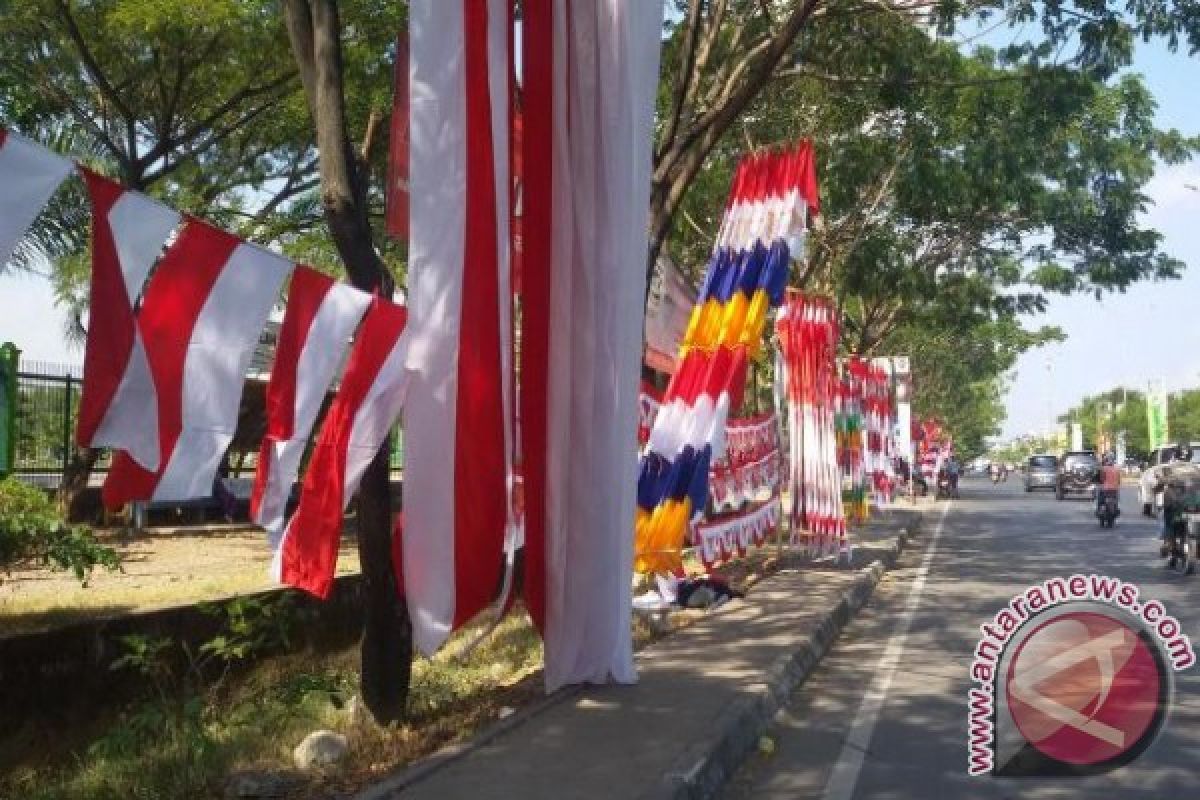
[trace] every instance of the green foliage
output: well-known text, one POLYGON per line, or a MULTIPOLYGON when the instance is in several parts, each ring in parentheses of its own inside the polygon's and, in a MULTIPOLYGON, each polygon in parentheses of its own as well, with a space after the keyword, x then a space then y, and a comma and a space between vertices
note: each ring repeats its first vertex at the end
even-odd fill
MULTIPOLYGON (((342 268, 322 221, 312 123, 296 71, 279 4, 273 0, 29 0, 5 4, 0 16, 0 39, 9 44, 0 54, 0 123, 76 156, 99 171, 256 242, 275 245, 323 270, 339 274, 342 268)), ((364 135, 372 115, 386 114, 391 104, 394 40, 406 13, 406 5, 382 0, 345 0, 338 5, 342 19, 348 126, 356 138, 364 135)), ((21 247, 13 264, 20 268, 49 269, 60 301, 78 317, 86 311, 88 205, 81 183, 69 180, 21 247)), ((380 125, 367 167, 375 177, 369 197, 374 213, 382 213, 388 125, 380 125)), ((394 270, 403 271, 405 253, 380 235, 376 244, 394 270)))
MULTIPOLYGON (((1148 430, 1145 393, 1138 390, 1118 387, 1096 395, 1086 397, 1058 418, 1062 424, 1079 423, 1082 428, 1085 443, 1093 447, 1098 440, 1098 432, 1113 436, 1119 431, 1125 431, 1127 450, 1131 456, 1142 458, 1149 454, 1148 430)), ((1168 430, 1171 442, 1189 442, 1200 441, 1200 389, 1192 388, 1171 393, 1168 398, 1168 430)))
POLYGON ((12 478, 0 480, 0 569, 30 563, 73 572, 84 586, 95 567, 102 566, 110 570, 119 570, 120 561, 117 553, 111 548, 99 544, 86 526, 71 526, 63 522, 54 503, 43 491, 12 478))
MULTIPOLYGON (((1118 432, 1125 432, 1127 453, 1132 457, 1143 458, 1149 454, 1149 440, 1147 419, 1146 396, 1140 390, 1117 387, 1100 394, 1086 397, 1060 417, 1058 421, 1064 425, 1079 423, 1082 429, 1085 446, 1099 448, 1102 436, 1112 445, 1118 432)), ((1175 434, 1175 427, 1170 427, 1171 435, 1175 434)))

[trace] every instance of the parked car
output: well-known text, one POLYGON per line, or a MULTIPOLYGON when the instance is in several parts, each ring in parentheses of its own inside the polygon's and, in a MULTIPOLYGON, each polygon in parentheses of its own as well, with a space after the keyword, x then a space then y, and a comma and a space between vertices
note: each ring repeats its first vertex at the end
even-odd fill
POLYGON ((1069 494, 1093 494, 1100 468, 1100 463, 1094 451, 1071 451, 1064 454, 1057 466, 1055 490, 1057 499, 1061 500, 1069 494))
POLYGON ((1040 454, 1030 456, 1026 463, 1025 474, 1025 492, 1031 492, 1037 489, 1047 489, 1052 491, 1056 490, 1058 458, 1053 455, 1040 454))

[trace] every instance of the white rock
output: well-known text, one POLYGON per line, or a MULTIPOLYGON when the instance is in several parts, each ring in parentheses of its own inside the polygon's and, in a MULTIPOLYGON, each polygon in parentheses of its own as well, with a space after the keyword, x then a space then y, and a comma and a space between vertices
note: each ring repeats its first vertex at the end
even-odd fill
POLYGON ((348 751, 348 742, 346 736, 327 730, 320 730, 309 734, 293 751, 294 762, 297 768, 304 770, 309 770, 334 765, 345 757, 348 751))

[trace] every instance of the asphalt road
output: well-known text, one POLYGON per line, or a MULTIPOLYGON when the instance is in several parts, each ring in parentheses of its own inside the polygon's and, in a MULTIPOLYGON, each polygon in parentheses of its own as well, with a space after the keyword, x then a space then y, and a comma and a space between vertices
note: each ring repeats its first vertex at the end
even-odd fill
POLYGON ((724 800, 802 798, 896 800, 939 798, 1160 798, 1194 796, 1200 788, 1200 664, 1177 675, 1167 723, 1158 739, 1135 761, 1108 774, 1086 777, 1030 778, 969 777, 967 773, 967 693, 973 684, 968 673, 982 625, 1024 588, 1052 577, 1095 572, 1139 584, 1143 599, 1159 599, 1183 624, 1184 631, 1200 648, 1200 574, 1189 577, 1165 569, 1157 554, 1157 522, 1141 517, 1134 488, 1122 492, 1122 516, 1114 531, 1099 529, 1090 502, 1080 499, 1057 502, 1050 493, 1026 494, 1018 480, 993 486, 990 481, 964 480, 961 500, 950 503, 938 534, 939 514, 931 514, 918 546, 907 551, 808 682, 799 688, 769 734, 776 746, 773 755, 753 755, 727 785, 724 800))

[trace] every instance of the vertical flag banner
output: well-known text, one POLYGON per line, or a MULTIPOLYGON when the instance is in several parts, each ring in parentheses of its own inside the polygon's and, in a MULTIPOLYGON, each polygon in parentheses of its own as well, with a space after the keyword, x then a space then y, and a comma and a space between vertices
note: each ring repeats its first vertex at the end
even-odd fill
POLYGON ((406 397, 410 377, 406 368, 407 340, 403 335, 407 314, 404 308, 378 298, 374 299, 356 338, 339 391, 325 418, 304 481, 300 503, 274 553, 271 571, 283 582, 322 598, 328 597, 333 582, 344 511, 356 491, 365 470, 379 450, 399 416, 406 397))
POLYGON ((82 172, 91 199, 93 212, 92 253, 88 332, 84 362, 84 381, 75 441, 83 447, 112 447, 126 451, 129 457, 150 471, 159 466, 159 446, 157 424, 157 398, 144 343, 138 329, 134 309, 146 279, 181 217, 177 212, 84 168, 82 172))
POLYGON ((0 195, 0 267, 7 263, 24 234, 58 187, 74 168, 72 162, 13 132, 0 127, 0 185, 4 190, 0 195))
POLYGON ((679 366, 670 382, 644 454, 639 475, 634 567, 641 572, 663 572, 678 568, 688 524, 704 514, 709 464, 723 456, 725 423, 730 411, 740 405, 748 363, 761 346, 769 309, 782 303, 793 250, 800 253, 809 210, 816 211, 818 203, 811 143, 802 142, 791 148, 747 155, 736 168, 727 207, 708 269, 680 347, 679 366))
MULTIPOLYGON (((1168 413, 1168 398, 1163 381, 1159 380, 1150 382, 1146 398, 1149 446, 1152 450, 1166 445, 1169 440, 1168 413)), ((1074 449, 1080 449, 1074 445, 1074 449)))
POLYGON ((822 555, 836 552, 844 542, 846 527, 841 495, 842 481, 839 467, 836 417, 840 387, 836 359, 839 337, 837 313, 827 298, 806 296, 796 290, 789 290, 787 300, 776 321, 776 329, 784 368, 790 453, 788 483, 791 488, 791 526, 793 543, 804 544, 814 554, 822 555))
POLYGON ((410 5, 410 282, 409 286, 411 397, 405 408, 405 508, 401 555, 405 590, 417 647, 431 655, 451 633, 493 602, 502 578, 511 523, 509 497, 512 474, 510 355, 512 301, 509 262, 509 13, 505 0, 415 0, 410 5))
POLYGON ((629 527, 634 515, 636 487, 628 478, 636 453, 651 154, 663 4, 638 0, 530 0, 523 5, 523 215, 521 421, 525 506, 525 600, 545 640, 546 689, 573 682, 634 681, 630 632, 631 605, 629 527))
POLYGON ((278 541, 283 531, 285 508, 313 427, 336 371, 341 364, 355 329, 371 301, 371 296, 301 265, 294 271, 288 293, 288 304, 280 330, 271 376, 266 392, 266 433, 260 449, 251 499, 251 520, 267 529, 273 550, 278 550, 278 541))
POLYGON ((198 221, 189 221, 162 259, 147 286, 137 322, 156 390, 159 456, 157 470, 146 469, 122 450, 116 454, 102 491, 106 507, 116 509, 133 500, 168 501, 210 496, 218 465, 233 437, 246 371, 261 329, 293 264, 283 258, 198 221))

